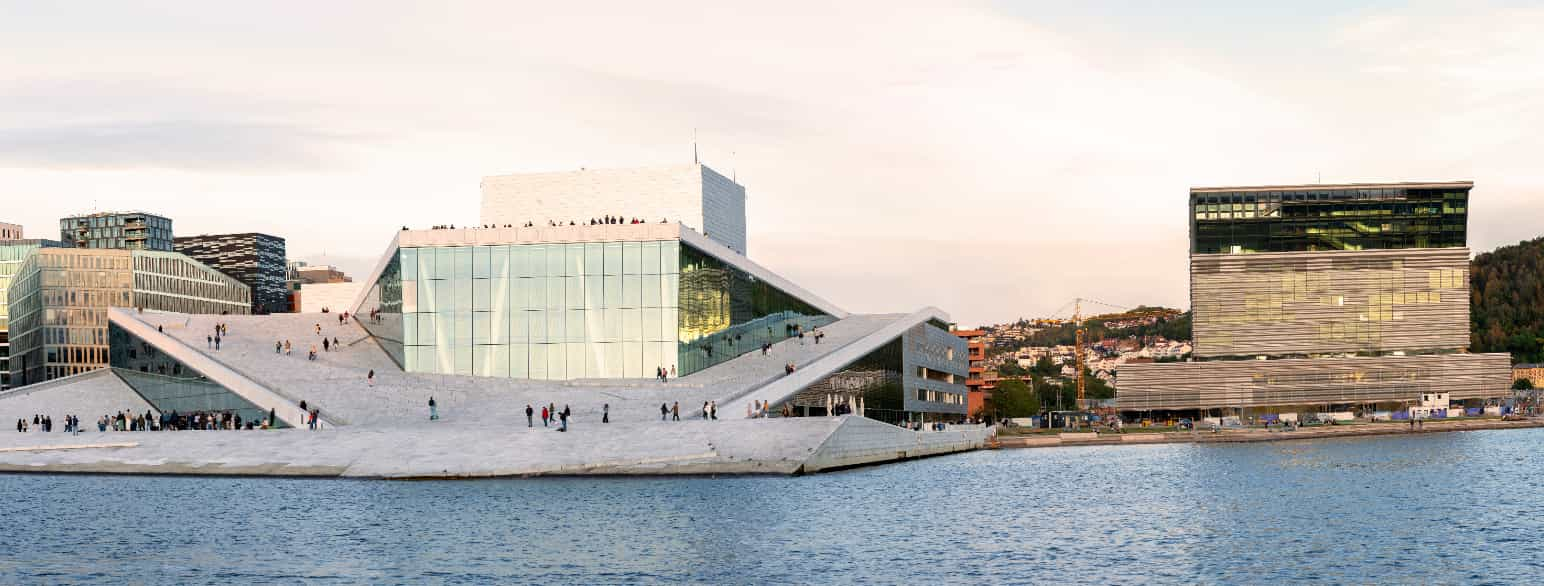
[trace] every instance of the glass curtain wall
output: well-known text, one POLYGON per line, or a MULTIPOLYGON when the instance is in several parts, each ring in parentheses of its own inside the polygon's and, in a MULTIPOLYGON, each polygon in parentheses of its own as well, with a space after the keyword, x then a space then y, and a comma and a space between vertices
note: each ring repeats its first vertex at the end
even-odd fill
POLYGON ((561 380, 587 378, 648 378, 660 367, 680 377, 835 320, 753 276, 675 240, 657 241, 526 244, 401 248, 355 312, 370 331, 409 372, 561 380))
POLYGON ((834 317, 825 314, 803 301, 742 270, 687 245, 680 248, 679 303, 679 359, 681 375, 692 373, 760 348, 763 343, 774 343, 835 321, 834 317))
POLYGON ((839 371, 798 392, 792 400, 796 415, 827 415, 828 405, 848 405, 856 415, 856 397, 863 397, 864 416, 889 423, 898 423, 908 420, 904 407, 904 383, 902 378, 903 358, 903 341, 899 338, 873 351, 839 371))
POLYGON ((354 321, 362 326, 386 351, 399 366, 406 368, 403 338, 403 307, 402 252, 392 255, 377 281, 372 284, 361 304, 354 311, 354 321))
POLYGON ((1460 247, 1466 245, 1467 189, 1426 189, 1380 188, 1374 189, 1308 190, 1194 193, 1191 197, 1195 254, 1460 247))
MULTIPOLYGON (((267 417, 268 413, 172 357, 161 352, 155 347, 111 322, 108 328, 110 344, 110 364, 115 373, 158 411, 165 413, 187 414, 198 411, 217 413, 230 412, 244 421, 257 422, 267 417)), ((283 422, 274 422, 279 426, 283 427, 283 422)))
MULTIPOLYGON (((676 368, 677 297, 680 254, 678 240, 662 241, 565 243, 403 248, 398 253, 401 308, 401 337, 404 369, 415 372, 559 380, 586 378, 650 378, 657 367, 676 368)), ((368 307, 362 306, 358 313, 368 318, 368 307)))

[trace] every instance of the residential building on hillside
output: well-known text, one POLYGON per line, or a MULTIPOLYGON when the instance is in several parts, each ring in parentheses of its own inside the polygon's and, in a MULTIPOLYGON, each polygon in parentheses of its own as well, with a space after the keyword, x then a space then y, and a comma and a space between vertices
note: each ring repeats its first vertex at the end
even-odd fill
POLYGON ((1225 409, 1245 414, 1295 410, 1346 409, 1396 409, 1426 393, 1448 393, 1455 401, 1482 402, 1507 395, 1507 354, 1469 354, 1469 296, 1466 221, 1472 182, 1197 188, 1190 190, 1191 280, 1195 363, 1129 364, 1119 371, 1118 406, 1126 411, 1182 411, 1225 409))
POLYGON ((291 312, 289 297, 285 287, 286 270, 285 239, 256 232, 233 234, 207 235, 174 238, 175 250, 237 279, 251 289, 253 300, 251 311, 258 314, 291 312))
POLYGON ((172 220, 162 216, 141 212, 101 212, 67 217, 60 220, 60 240, 69 246, 78 248, 174 251, 172 220))
POLYGON ((1544 389, 1544 364, 1533 363, 1514 364, 1512 371, 1512 379, 1513 383, 1524 379, 1529 380, 1533 387, 1537 389, 1544 389))

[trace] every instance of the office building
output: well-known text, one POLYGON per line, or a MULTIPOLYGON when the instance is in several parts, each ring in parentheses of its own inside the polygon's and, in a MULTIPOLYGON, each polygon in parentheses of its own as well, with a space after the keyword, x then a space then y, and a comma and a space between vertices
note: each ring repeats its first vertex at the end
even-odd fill
POLYGON ((624 223, 636 219, 647 223, 678 222, 742 255, 747 254, 745 201, 747 193, 742 185, 704 165, 621 169, 585 169, 577 171, 490 176, 482 179, 481 223, 495 227, 547 226, 551 224, 585 224, 594 219, 619 218, 624 223))
POLYGON ((1241 412, 1305 409, 1395 409, 1425 393, 1447 393, 1455 400, 1481 402, 1506 395, 1509 358, 1506 354, 1469 354, 1469 295, 1466 223, 1471 182, 1201 188, 1190 190, 1191 289, 1195 363, 1127 365, 1119 371, 1118 405, 1122 410, 1167 411, 1231 409, 1241 412))
POLYGON ((8 289, 11 352, 10 365, 14 387, 85 372, 106 366, 108 359, 107 308, 112 307, 151 309, 196 314, 248 314, 251 309, 251 289, 235 279, 176 252, 43 247, 33 250, 18 267, 8 289))
POLYGON ((12 387, 10 368, 9 315, 8 291, 12 279, 23 263, 35 249, 47 247, 52 248, 63 247, 62 243, 56 241, 35 239, 31 240, 0 240, 0 390, 12 387))
POLYGON ((329 265, 309 265, 303 261, 291 261, 290 266, 302 286, 312 284, 345 283, 353 282, 352 278, 336 267, 329 265))
POLYGON ((289 296, 285 286, 286 270, 285 239, 256 232, 236 234, 206 235, 174 238, 176 251, 235 278, 251 289, 253 299, 252 312, 260 314, 291 312, 289 296))
POLYGON ((101 212, 63 218, 60 222, 60 240, 69 246, 77 248, 174 251, 172 223, 169 218, 142 212, 101 212))

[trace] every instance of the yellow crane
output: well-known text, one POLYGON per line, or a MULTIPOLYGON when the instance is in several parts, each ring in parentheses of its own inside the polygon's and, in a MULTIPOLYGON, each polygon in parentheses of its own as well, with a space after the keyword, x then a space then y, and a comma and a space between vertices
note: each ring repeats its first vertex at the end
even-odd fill
POLYGON ((1131 310, 1126 307, 1085 298, 1076 298, 1060 309, 1055 315, 1061 315, 1068 305, 1072 306, 1072 322, 1075 327, 1075 334, 1076 404, 1077 411, 1088 411, 1088 405, 1086 397, 1086 381, 1084 377, 1086 366, 1085 337, 1088 331, 1084 326, 1084 317, 1082 313, 1082 306, 1085 302, 1122 311, 1131 310))

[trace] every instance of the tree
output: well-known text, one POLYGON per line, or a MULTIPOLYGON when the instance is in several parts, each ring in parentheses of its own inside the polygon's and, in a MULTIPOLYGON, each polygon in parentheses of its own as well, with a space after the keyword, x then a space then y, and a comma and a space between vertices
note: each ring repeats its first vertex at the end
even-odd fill
POLYGON ((1544 273, 1544 237, 1477 255, 1471 263, 1470 279, 1471 327, 1471 350, 1478 352, 1511 352, 1514 363, 1544 362, 1544 281, 1538 277, 1544 273))
POLYGON ((1020 380, 1014 379, 1003 379, 998 382, 993 392, 992 401, 996 416, 1000 418, 1027 417, 1035 415, 1039 412, 1039 406, 1030 387, 1020 380))
POLYGON ((1511 388, 1514 390, 1533 390, 1535 387, 1530 379, 1526 378, 1520 378, 1514 382, 1511 388))
POLYGON ((998 367, 998 374, 1005 377, 1013 377, 1022 376, 1030 374, 1028 371, 1021 367, 1015 362, 1006 362, 998 367))
POLYGON ((1084 369, 1085 383, 1085 395, 1088 400, 1100 400, 1111 399, 1115 397, 1115 389, 1105 381, 1096 377, 1086 368, 1084 369))
POLYGON ((1060 373, 1060 368, 1056 366, 1048 355, 1043 355, 1037 361, 1032 369, 1033 375, 1039 377, 1048 377, 1055 376, 1060 373))

